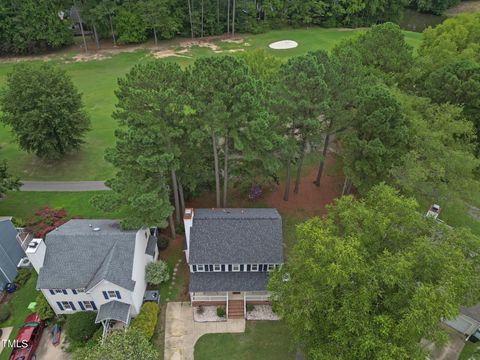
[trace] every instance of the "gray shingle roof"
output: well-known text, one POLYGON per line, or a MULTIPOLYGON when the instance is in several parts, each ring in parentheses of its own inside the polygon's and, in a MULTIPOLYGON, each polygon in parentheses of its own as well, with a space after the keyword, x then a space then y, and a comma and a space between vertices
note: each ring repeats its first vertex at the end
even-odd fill
POLYGON ((46 253, 43 266, 40 270, 37 285, 37 289, 51 289, 55 288, 66 289, 84 288, 88 290, 97 285, 100 281, 105 280, 129 290, 133 290, 136 282, 132 280, 133 263, 136 235, 136 231, 122 231, 117 220, 76 220, 69 221, 55 230, 46 235, 46 253), (100 231, 93 231, 97 227, 100 231))
POLYGON ((145 253, 153 257, 155 254, 156 246, 157 242, 157 238, 154 236, 150 236, 147 243, 146 251, 145 253))
POLYGON ((190 231, 190 241, 189 264, 221 264, 244 263, 283 263, 283 255, 282 221, 277 209, 246 208, 248 209, 195 209, 192 227, 190 231))
POLYGON ((268 277, 268 272, 197 272, 195 273, 190 273, 189 290, 191 292, 225 291, 265 291, 268 277))
POLYGON ((13 282, 17 274, 17 265, 21 258, 25 256, 24 252, 16 238, 17 234, 17 230, 11 221, 11 217, 0 217, 0 289, 3 289, 7 282, 13 282))
POLYGON ((111 319, 121 321, 127 325, 129 319, 130 305, 116 300, 114 300, 101 305, 97 313, 95 323, 99 323, 102 321, 111 319))
POLYGON ((470 307, 460 307, 460 313, 466 315, 475 320, 479 322, 480 322, 480 303, 470 307))

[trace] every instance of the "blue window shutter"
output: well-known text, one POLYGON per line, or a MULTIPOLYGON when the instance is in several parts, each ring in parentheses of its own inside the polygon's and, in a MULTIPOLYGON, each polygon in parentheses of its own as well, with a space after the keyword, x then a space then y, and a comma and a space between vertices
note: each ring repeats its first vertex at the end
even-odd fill
POLYGON ((51 289, 49 291, 51 295, 55 295, 55 291, 51 289))
POLYGON ((63 294, 67 295, 68 293, 66 289, 62 289, 63 294))
POLYGON ((93 310, 97 310, 96 304, 92 301, 91 302, 91 303, 93 310))
POLYGON ((77 294, 77 293, 76 289, 72 289, 73 294, 77 294))
POLYGON ((121 296, 119 291, 116 291, 116 293, 117 299, 121 299, 121 296))
POLYGON ((58 307, 62 312, 64 309, 62 305, 61 302, 56 301, 58 302, 56 302, 58 307))
POLYGON ((71 306, 72 310, 76 310, 75 306, 74 306, 73 302, 69 302, 70 306, 71 306))
POLYGON ((109 299, 108 294, 106 291, 104 291, 102 292, 105 299, 109 299))
POLYGON ((85 308, 82 302, 80 301, 78 301, 78 303, 81 309, 84 310, 85 310, 85 308))

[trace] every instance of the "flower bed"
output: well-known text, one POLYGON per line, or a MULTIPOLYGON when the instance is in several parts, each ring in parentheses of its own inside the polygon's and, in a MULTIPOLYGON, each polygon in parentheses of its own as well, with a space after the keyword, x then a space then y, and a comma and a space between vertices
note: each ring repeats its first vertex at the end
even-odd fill
POLYGON ((226 321, 226 317, 221 317, 217 316, 217 307, 215 306, 203 306, 203 311, 198 311, 199 307, 194 307, 194 321, 199 322, 217 322, 226 321))
POLYGON ((279 320, 280 318, 274 313, 273 313, 271 305, 254 305, 254 309, 251 311, 247 311, 247 320, 279 320))

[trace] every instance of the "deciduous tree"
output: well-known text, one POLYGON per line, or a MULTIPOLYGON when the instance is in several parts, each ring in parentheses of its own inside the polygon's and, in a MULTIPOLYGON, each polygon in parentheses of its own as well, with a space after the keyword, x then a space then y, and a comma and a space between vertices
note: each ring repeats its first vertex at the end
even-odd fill
POLYGON ((427 353, 420 345, 422 338, 440 343, 448 338, 440 323, 445 319, 452 319, 458 316, 459 305, 470 305, 478 302, 480 294, 480 280, 476 274, 480 261, 480 239, 464 228, 455 230, 421 215, 415 200, 399 196, 394 189, 384 185, 378 185, 372 189, 364 199, 356 200, 350 196, 341 197, 330 209, 325 219, 315 218, 297 226, 297 243, 281 271, 273 273, 269 282, 269 288, 273 293, 273 306, 288 325, 291 333, 308 358, 349 360, 402 359, 425 359, 427 353))
POLYGON ((0 121, 11 127, 13 134, 21 149, 34 154, 41 158, 49 160, 57 160, 70 152, 78 150, 84 142, 83 137, 89 129, 90 121, 83 108, 81 95, 77 90, 69 76, 62 70, 48 63, 44 63, 39 66, 28 63, 23 63, 15 66, 12 72, 7 75, 6 88, 0 93, 0 104, 2 111, 0 121))

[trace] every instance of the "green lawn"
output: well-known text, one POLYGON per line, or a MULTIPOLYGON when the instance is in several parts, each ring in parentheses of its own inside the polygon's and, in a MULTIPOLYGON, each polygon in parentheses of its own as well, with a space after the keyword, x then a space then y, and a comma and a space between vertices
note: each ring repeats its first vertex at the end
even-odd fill
POLYGON ((459 360, 480 360, 480 343, 474 343, 467 341, 458 359, 459 360))
POLYGON ((25 220, 29 219, 37 209, 46 206, 53 208, 65 208, 66 212, 69 217, 93 218, 117 218, 122 214, 114 213, 105 213, 92 207, 89 202, 91 197, 98 192, 9 192, 7 198, 0 200, 0 215, 5 216, 13 216, 25 220))
MULTIPOLYGON (((9 339, 13 340, 14 339, 20 326, 23 325, 25 318, 32 312, 27 308, 30 303, 35 301, 38 292, 35 288, 37 279, 36 271, 32 271, 32 275, 23 287, 14 293, 9 303, 11 307, 12 314, 7 321, 0 325, 0 327, 4 327, 13 326, 13 329, 9 339)), ((11 349, 5 348, 0 355, 0 360, 7 360, 11 349)))
MULTIPOLYGON (((0 125, 0 159, 8 159, 11 172, 26 180, 105 180, 113 174, 113 167, 104 160, 104 152, 106 148, 114 144, 114 131, 116 124, 111 116, 116 100, 114 91, 117 86, 117 78, 123 76, 134 64, 148 60, 151 56, 149 51, 141 51, 120 53, 104 60, 95 60, 84 62, 73 62, 70 52, 65 58, 65 52, 55 57, 51 60, 64 68, 71 77, 83 96, 87 112, 90 116, 92 123, 92 130, 86 135, 86 143, 80 152, 66 157, 61 161, 53 165, 44 164, 33 156, 20 151, 13 141, 9 130, 0 125)), ((341 41, 362 31, 357 30, 311 28, 309 29, 296 29, 278 30, 258 35, 248 35, 244 38, 247 45, 216 41, 216 45, 225 50, 243 48, 247 51, 251 49, 264 49, 277 56, 284 58, 305 53, 312 50, 323 49, 329 50, 341 41), (298 48, 287 50, 273 50, 268 48, 268 44, 283 39, 292 39, 299 43, 298 48)), ((203 56, 216 55, 211 49, 203 47, 194 47, 189 52, 190 58, 180 57, 170 57, 164 61, 174 61, 183 66, 190 64, 196 57, 203 56)), ((7 73, 12 69, 14 63, 0 63, 0 88, 4 85, 7 73)), ((419 45, 422 35, 418 33, 405 32, 406 40, 415 47, 419 45)), ((168 42, 174 50, 179 40, 168 42)))
POLYGON ((296 351, 291 347, 289 340, 288 330, 282 321, 248 321, 246 327, 245 333, 239 334, 232 334, 228 333, 220 334, 208 334, 201 337, 197 342, 194 349, 194 356, 195 360, 222 360, 227 358, 231 360, 293 360, 296 351))

